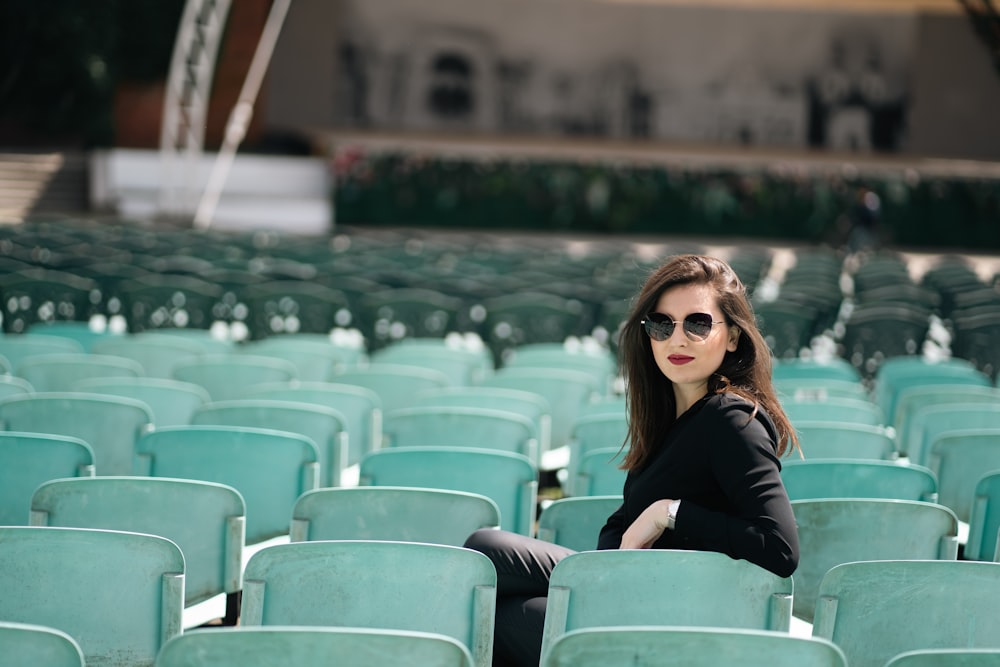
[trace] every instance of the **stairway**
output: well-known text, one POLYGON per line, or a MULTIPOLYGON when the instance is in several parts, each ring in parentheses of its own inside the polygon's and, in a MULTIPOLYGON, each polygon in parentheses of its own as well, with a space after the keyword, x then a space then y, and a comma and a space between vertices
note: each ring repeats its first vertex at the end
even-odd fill
POLYGON ((18 222, 29 216, 43 214, 78 214, 88 211, 88 163, 86 154, 79 152, 0 152, 0 222, 18 222))

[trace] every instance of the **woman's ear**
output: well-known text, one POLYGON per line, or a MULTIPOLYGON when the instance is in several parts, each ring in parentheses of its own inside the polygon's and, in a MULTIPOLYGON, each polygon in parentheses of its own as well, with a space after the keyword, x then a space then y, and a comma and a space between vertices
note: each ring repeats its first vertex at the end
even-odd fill
POLYGON ((739 338, 741 331, 737 326, 731 326, 729 330, 729 339, 727 343, 727 350, 730 352, 735 352, 737 348, 739 338))

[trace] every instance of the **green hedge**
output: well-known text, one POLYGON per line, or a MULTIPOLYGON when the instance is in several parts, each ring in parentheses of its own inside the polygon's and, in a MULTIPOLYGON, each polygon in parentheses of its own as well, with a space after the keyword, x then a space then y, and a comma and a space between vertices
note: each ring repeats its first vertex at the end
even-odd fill
POLYGON ((486 161, 440 158, 400 153, 364 153, 358 150, 336 158, 334 202, 338 223, 356 225, 412 225, 465 228, 563 230, 602 233, 721 235, 767 239, 776 238, 829 243, 843 242, 862 193, 877 194, 879 228, 885 239, 897 245, 960 248, 1000 248, 1000 180, 922 176, 911 169, 871 173, 817 168, 809 170, 762 166, 756 169, 711 168, 501 159, 486 161))

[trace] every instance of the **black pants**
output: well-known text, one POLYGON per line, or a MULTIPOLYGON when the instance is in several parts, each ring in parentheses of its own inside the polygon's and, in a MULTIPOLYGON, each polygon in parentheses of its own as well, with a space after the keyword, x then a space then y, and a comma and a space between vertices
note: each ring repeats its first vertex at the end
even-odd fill
POLYGON ((567 548, 511 532, 492 529, 483 529, 475 532, 467 540, 464 546, 485 554, 495 565, 498 577, 496 617, 493 662, 494 667, 537 667, 539 663, 549 580, 550 575, 556 563, 564 557, 575 552, 567 548))

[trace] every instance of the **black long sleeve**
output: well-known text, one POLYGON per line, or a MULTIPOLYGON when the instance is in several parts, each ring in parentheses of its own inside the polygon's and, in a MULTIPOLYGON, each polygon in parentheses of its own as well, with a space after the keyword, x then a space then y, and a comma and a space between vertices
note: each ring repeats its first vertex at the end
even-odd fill
POLYGON ((666 498, 682 500, 675 529, 666 531, 652 548, 690 549, 715 551, 752 562, 781 576, 790 576, 798 565, 798 538, 793 513, 780 476, 780 463, 775 452, 776 434, 770 418, 760 409, 754 416, 752 404, 736 395, 725 393, 703 398, 679 418, 643 468, 628 474, 623 491, 624 504, 609 517, 599 536, 597 549, 618 549, 624 530, 653 502, 666 498))

